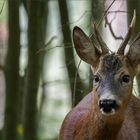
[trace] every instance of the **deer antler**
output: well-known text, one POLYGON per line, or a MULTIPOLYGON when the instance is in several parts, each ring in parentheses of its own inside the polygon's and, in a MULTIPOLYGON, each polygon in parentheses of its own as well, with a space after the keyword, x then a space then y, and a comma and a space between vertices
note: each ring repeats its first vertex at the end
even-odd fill
POLYGON ((129 27, 128 32, 125 37, 119 48, 117 52, 118 54, 122 54, 123 56, 125 48, 129 40, 132 35, 133 30, 134 30, 136 18, 136 12, 134 9, 133 16, 131 23, 129 27))
POLYGON ((104 54, 108 53, 108 48, 106 44, 102 38, 96 27, 95 23, 93 23, 93 27, 96 37, 97 40, 100 45, 102 50, 102 54, 104 54))

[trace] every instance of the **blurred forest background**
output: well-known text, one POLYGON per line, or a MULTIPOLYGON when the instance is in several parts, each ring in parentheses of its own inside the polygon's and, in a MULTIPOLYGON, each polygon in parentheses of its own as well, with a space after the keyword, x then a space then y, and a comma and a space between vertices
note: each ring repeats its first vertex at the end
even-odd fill
MULTIPOLYGON (((127 32, 128 26, 132 17, 134 8, 136 9, 137 17, 136 26, 134 36, 140 31, 140 0, 0 0, 0 140, 57 140, 58 135, 61 124, 65 116, 70 110, 74 106, 89 92, 92 90, 92 74, 90 70, 90 66, 80 61, 80 60, 73 49, 72 40, 72 30, 74 26, 78 26, 84 30, 91 38, 94 42, 92 35, 93 30, 91 25, 95 22, 104 39, 112 51, 116 51, 127 32)), ((140 74, 138 74, 135 80, 134 87, 134 92, 138 97, 140 94, 140 82, 140 74)))

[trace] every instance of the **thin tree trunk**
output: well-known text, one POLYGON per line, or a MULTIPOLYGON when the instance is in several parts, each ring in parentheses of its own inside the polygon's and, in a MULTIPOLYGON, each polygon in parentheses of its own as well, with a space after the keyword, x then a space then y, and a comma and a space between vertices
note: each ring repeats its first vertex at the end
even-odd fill
MULTIPOLYGON (((132 17, 134 9, 136 10, 137 18, 136 19, 135 34, 134 36, 136 36, 137 33, 140 32, 140 1, 139 0, 135 0, 131 1, 133 0, 128 0, 127 2, 129 14, 128 13, 128 18, 129 24, 132 17)), ((136 77, 138 93, 138 94, 140 98, 140 72, 139 72, 136 77)))
POLYGON ((37 139, 38 118, 37 99, 37 97, 38 90, 40 77, 41 59, 41 53, 37 53, 41 47, 43 47, 45 43, 46 25, 46 11, 47 1, 45 0, 29 0, 28 3, 28 47, 28 61, 27 76, 25 98, 25 113, 24 132, 24 139, 27 140, 37 140, 37 139))
MULTIPOLYGON (((91 0, 91 6, 92 4, 91 8, 92 10, 92 14, 93 20, 92 18, 93 21, 92 22, 96 23, 96 25, 99 23, 102 17, 104 9, 104 1, 95 0, 91 0)), ((89 73, 90 73, 89 84, 89 89, 92 89, 93 85, 93 73, 90 68, 89 73)), ((94 43, 95 39, 92 35, 91 37, 91 39, 94 43)), ((98 27, 98 30, 101 31, 101 27, 98 27)), ((91 34, 93 33, 93 29, 91 29, 91 34)))
POLYGON ((6 101, 5 114, 3 139, 6 140, 16 140, 17 132, 18 113, 18 109, 19 85, 19 64, 20 46, 20 38, 19 19, 19 0, 8 0, 8 5, 9 23, 8 21, 9 32, 8 49, 5 66, 5 70, 6 86, 6 101))
MULTIPOLYGON (((39 108, 39 119, 41 119, 43 106, 45 101, 46 101, 46 97, 47 98, 45 93, 46 91, 45 86, 44 82, 45 84, 45 77, 44 76, 46 71, 44 71, 45 64, 44 66, 45 62, 46 51, 44 47, 43 46, 44 50, 40 52, 42 56, 41 65, 41 76, 40 77, 42 86, 41 87, 42 90, 41 95, 40 103, 39 108)), ((46 3, 46 22, 47 24, 48 14, 48 0, 46 3)), ((46 30, 47 26, 48 25, 44 26, 44 30, 46 30)), ((48 47, 49 44, 46 46, 46 43, 45 46, 46 47, 48 47)))
POLYGON ((82 82, 79 76, 79 74, 77 75, 76 92, 74 96, 74 86, 75 82, 74 84, 75 75, 77 71, 77 69, 74 59, 75 56, 74 55, 73 48, 66 48, 67 44, 72 44, 71 35, 70 26, 69 28, 69 23, 68 10, 66 0, 58 0, 60 13, 61 24, 63 37, 63 41, 65 48, 64 47, 65 55, 65 63, 67 67, 68 74, 70 81, 70 86, 72 93, 72 99, 74 99, 73 106, 74 106, 83 98, 85 89, 84 87, 85 87, 82 82), (73 61, 71 64, 70 62, 73 60, 73 61))
POLYGON ((92 13, 93 19, 95 23, 99 23, 99 21, 100 21, 104 11, 104 1, 95 0, 91 0, 92 6, 92 13))

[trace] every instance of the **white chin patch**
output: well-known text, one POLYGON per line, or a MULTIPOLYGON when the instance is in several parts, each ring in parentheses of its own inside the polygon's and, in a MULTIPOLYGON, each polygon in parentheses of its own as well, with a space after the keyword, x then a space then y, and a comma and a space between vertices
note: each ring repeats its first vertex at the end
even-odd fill
POLYGON ((103 111, 103 108, 100 109, 100 110, 102 114, 107 116, 114 115, 116 111, 114 110, 116 109, 113 109, 109 112, 107 113, 103 111))

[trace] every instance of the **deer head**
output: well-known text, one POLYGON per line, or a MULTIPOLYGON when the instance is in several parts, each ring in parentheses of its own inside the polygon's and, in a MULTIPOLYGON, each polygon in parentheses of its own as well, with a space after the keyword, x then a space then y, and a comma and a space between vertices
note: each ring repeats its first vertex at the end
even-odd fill
POLYGON ((110 115, 115 114, 120 111, 124 111, 127 106, 130 99, 131 98, 133 83, 134 76, 136 75, 138 66, 140 62, 140 35, 138 36, 130 47, 129 51, 125 55, 124 53, 126 45, 127 45, 132 33, 135 23, 136 15, 135 10, 133 16, 133 17, 127 33, 116 54, 109 51, 107 46, 101 37, 95 25, 94 26, 94 30, 95 36, 100 46, 100 50, 96 45, 92 43, 90 39, 79 27, 75 27, 73 31, 73 40, 76 51, 78 55, 82 60, 91 65, 91 67, 95 70, 93 71, 94 77, 93 87, 94 99, 94 103, 97 105, 100 112, 105 115, 110 115))

